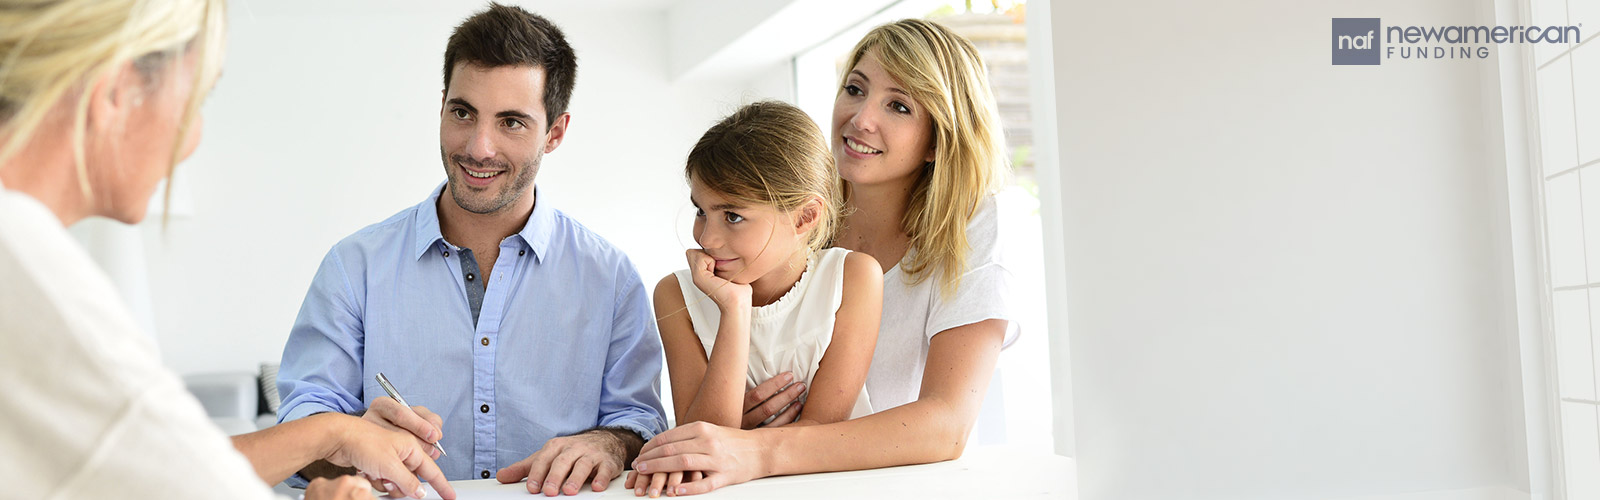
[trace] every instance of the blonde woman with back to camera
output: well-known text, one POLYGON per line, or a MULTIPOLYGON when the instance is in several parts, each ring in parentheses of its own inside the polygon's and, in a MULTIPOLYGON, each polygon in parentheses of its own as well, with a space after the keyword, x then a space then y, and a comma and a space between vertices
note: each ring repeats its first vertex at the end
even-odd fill
POLYGON ((365 475, 313 482, 306 492, 309 499, 370 497, 370 485, 389 487, 394 494, 423 497, 419 475, 447 499, 455 494, 428 455, 432 448, 409 436, 346 415, 328 414, 230 438, 215 427, 176 375, 163 367, 154 346, 138 328, 107 278, 69 236, 64 227, 97 215, 130 224, 143 220, 156 185, 196 148, 200 134, 199 105, 219 75, 223 49, 224 0, 0 0, 0 346, 0 423, 0 454, 8 458, 0 473, 8 498, 272 498, 270 486, 319 458, 360 469, 365 475))
POLYGON ((648 494, 691 495, 767 476, 864 469, 950 460, 962 455, 1001 349, 1015 339, 1018 331, 1009 308, 1011 272, 1005 266, 994 195, 1009 172, 998 115, 983 63, 972 44, 939 24, 909 18, 875 28, 851 51, 835 97, 830 139, 845 199, 845 216, 833 245, 873 256, 884 270, 881 327, 865 387, 876 413, 826 425, 792 426, 800 391, 781 376, 756 386, 745 396, 742 428, 693 423, 664 432, 646 444, 633 466, 641 476, 685 471, 695 479, 662 492, 650 484, 648 494))

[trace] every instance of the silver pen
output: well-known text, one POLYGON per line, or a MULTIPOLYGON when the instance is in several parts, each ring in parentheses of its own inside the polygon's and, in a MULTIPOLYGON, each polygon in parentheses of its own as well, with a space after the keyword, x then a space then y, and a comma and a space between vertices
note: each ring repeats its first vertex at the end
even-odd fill
MULTIPOLYGON (((390 397, 403 406, 410 409, 411 407, 392 385, 384 375, 380 372, 376 376, 377 381, 390 397)), ((447 455, 441 445, 442 439, 433 443, 433 446, 441 453, 441 457, 447 455)))

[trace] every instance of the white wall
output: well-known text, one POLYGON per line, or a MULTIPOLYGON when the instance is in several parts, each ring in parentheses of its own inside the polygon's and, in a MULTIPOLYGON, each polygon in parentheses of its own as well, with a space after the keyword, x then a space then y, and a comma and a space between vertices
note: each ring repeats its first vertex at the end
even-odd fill
MULTIPOLYGON (((276 361, 320 258, 338 239, 421 201, 443 178, 437 136, 443 50, 451 28, 482 5, 477 2, 369 2, 332 4, 298 1, 232 1, 229 53, 224 75, 205 108, 205 137, 195 156, 179 167, 178 182, 192 186, 193 215, 176 217, 164 231, 157 222, 144 224, 155 320, 165 361, 179 372, 252 369, 258 362, 276 361)), ((691 144, 710 124, 745 101, 761 97, 788 97, 782 83, 723 81, 676 82, 667 80, 662 9, 554 10, 541 3, 527 5, 560 25, 579 54, 579 75, 571 107, 574 116, 567 141, 545 159, 538 178, 542 202, 550 201, 622 248, 633 258, 648 285, 681 265, 688 223, 681 163, 691 144)))
POLYGON ((1137 1, 1056 1, 1050 8, 1057 92, 1076 446, 1082 499, 1311 499, 1444 491, 1414 498, 1506 498, 1527 487, 1509 415, 1522 409, 1514 375, 1516 334, 1507 318, 1505 236, 1490 226, 1498 213, 1492 175, 1505 173, 1495 128, 1483 123, 1500 109, 1486 104, 1495 61, 1388 62, 1376 67, 1331 67, 1328 34, 1332 17, 1382 17, 1387 24, 1496 24, 1484 1, 1420 0, 1405 2, 1244 0, 1231 2, 1137 1))

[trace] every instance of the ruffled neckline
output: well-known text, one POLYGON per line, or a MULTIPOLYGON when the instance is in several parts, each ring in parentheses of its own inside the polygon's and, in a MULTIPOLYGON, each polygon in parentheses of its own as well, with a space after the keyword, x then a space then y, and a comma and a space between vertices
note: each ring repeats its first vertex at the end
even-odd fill
POLYGON ((820 252, 814 252, 806 259, 806 267, 798 281, 783 295, 775 301, 767 305, 752 308, 752 320, 761 320, 780 316, 784 313, 793 308, 794 304, 800 300, 799 296, 802 295, 808 284, 820 252))

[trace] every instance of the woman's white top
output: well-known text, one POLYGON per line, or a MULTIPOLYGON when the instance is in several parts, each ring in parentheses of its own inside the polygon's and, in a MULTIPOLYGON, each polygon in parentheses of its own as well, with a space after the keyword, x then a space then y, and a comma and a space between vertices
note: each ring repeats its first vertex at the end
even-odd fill
MULTIPOLYGON (((842 248, 830 248, 815 253, 807 260, 807 267, 800 279, 788 292, 774 303, 752 309, 746 391, 784 372, 792 372, 796 380, 810 386, 831 341, 837 312, 843 301, 843 278, 845 258, 850 251, 842 248)), ((720 321, 720 311, 715 302, 694 285, 690 271, 686 269, 675 272, 675 276, 682 291, 693 328, 708 356, 713 350, 720 321)), ((873 412, 869 391, 863 387, 849 416, 855 418, 873 412)))
MULTIPOLYGON (((929 269, 929 277, 914 285, 898 264, 884 274, 883 293, 884 303, 880 330, 872 363, 865 386, 873 397, 874 409, 881 411, 915 401, 918 397, 931 341, 935 335, 950 329, 990 319, 1003 319, 1009 322, 1003 345, 1009 346, 1021 332, 1012 310, 1012 272, 1005 261, 1005 238, 994 196, 988 196, 980 202, 967 226, 968 253, 964 272, 956 289, 948 297, 941 293, 942 271, 929 269)), ((902 259, 900 263, 910 262, 913 250, 902 259)))
POLYGON ((180 498, 274 499, 274 495, 222 431, 215 427, 179 377, 162 366, 154 344, 138 327, 110 282, 46 207, 27 195, 0 187, 0 454, 5 464, 0 470, 0 497, 37 499, 180 498))

